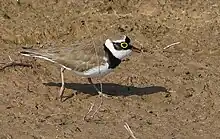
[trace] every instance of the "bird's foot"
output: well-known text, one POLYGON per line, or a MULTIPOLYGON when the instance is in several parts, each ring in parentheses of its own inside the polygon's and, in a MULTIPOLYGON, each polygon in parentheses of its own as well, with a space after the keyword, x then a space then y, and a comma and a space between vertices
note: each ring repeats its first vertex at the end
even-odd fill
POLYGON ((98 91, 100 97, 110 98, 109 97, 109 95, 105 94, 100 91, 98 91))

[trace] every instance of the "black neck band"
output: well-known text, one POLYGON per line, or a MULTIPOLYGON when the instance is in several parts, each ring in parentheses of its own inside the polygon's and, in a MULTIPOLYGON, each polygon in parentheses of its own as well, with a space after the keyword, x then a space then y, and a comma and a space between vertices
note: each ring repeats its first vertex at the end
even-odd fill
POLYGON ((121 60, 115 57, 112 53, 105 45, 104 43, 104 50, 107 54, 108 58, 108 61, 107 61, 109 65, 108 69, 109 67, 109 69, 113 69, 117 67, 121 62, 121 60))

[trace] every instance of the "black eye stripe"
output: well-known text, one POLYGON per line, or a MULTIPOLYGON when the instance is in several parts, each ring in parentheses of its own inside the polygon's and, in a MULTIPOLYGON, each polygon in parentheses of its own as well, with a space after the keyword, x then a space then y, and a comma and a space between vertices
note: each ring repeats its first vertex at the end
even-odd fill
POLYGON ((113 45, 116 50, 125 50, 133 48, 131 47, 133 46, 125 42, 118 43, 117 41, 117 43, 113 42, 113 45), (121 45, 127 45, 126 47, 122 47, 121 45), (124 44, 122 44, 122 43, 123 43, 124 44))
POLYGON ((114 48, 117 50, 122 50, 123 49, 120 45, 122 44, 120 43, 113 43, 114 48))
POLYGON ((115 41, 112 42, 115 49, 118 50, 123 50, 132 49, 132 45, 130 45, 131 40, 130 39, 128 36, 125 36, 124 40, 121 40, 121 42, 117 41, 119 42, 115 41))

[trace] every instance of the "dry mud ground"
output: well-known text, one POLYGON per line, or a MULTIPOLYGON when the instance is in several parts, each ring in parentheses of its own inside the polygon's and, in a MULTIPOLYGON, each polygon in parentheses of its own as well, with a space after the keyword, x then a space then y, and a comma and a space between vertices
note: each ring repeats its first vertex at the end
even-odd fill
POLYGON ((0 0, 0 62, 9 62, 8 56, 17 61, 28 62, 33 67, 8 67, 0 72, 0 139, 122 139, 132 139, 124 126, 126 121, 138 139, 150 139, 161 138, 168 139, 197 138, 201 139, 220 138, 220 67, 220 49, 220 0, 214 0, 132 0, 106 0, 102 1, 96 0, 91 1, 87 0, 21 0, 19 4, 14 0, 0 0), (90 34, 94 36, 107 36, 111 34, 125 34, 131 37, 135 45, 144 48, 145 52, 133 55, 112 73, 102 79, 104 92, 113 96, 103 100, 103 106, 94 117, 86 121, 83 118, 93 102, 96 108, 100 101, 95 91, 88 83, 86 79, 76 76, 70 72, 66 72, 65 76, 67 85, 66 94, 70 94, 76 89, 78 94, 62 103, 56 98, 60 83, 59 67, 44 61, 20 56, 18 52, 22 46, 37 44, 37 47, 48 47, 43 44, 69 44, 82 38, 91 39, 90 34), (179 43, 166 49, 162 48, 179 41, 179 43))

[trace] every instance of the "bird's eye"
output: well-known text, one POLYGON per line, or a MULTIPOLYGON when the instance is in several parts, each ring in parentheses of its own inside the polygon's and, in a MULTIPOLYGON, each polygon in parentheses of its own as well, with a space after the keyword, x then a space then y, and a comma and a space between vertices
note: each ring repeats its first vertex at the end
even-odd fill
POLYGON ((123 42, 119 45, 123 48, 127 48, 128 47, 128 43, 124 42, 123 42))

